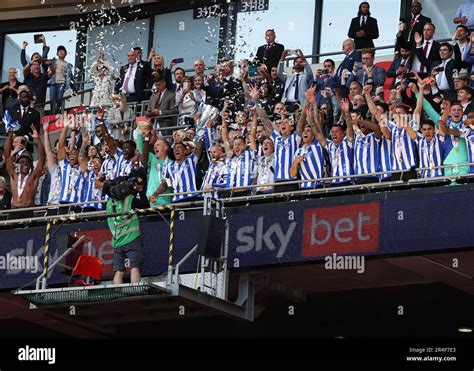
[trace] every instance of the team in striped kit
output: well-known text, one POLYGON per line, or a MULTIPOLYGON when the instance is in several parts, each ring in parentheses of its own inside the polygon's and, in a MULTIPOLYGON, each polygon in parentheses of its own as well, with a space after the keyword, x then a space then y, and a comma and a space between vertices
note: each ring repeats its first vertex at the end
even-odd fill
MULTIPOLYGON (((285 112, 276 115, 274 119, 262 118, 257 108, 250 109, 250 121, 237 128, 228 124, 229 115, 224 109, 221 113, 221 123, 208 120, 202 136, 195 146, 190 139, 175 142, 173 148, 174 160, 167 161, 156 189, 150 192, 151 201, 169 189, 173 189, 173 203, 193 200, 209 192, 214 198, 283 191, 280 186, 286 186, 285 182, 293 182, 296 188, 304 190, 316 188, 371 183, 389 180, 407 180, 415 178, 436 178, 447 174, 442 165, 459 159, 458 153, 464 148, 467 159, 463 163, 474 161, 474 113, 464 121, 453 113, 448 102, 438 122, 422 118, 424 94, 417 94, 416 106, 412 114, 402 105, 392 106, 392 115, 386 103, 375 102, 370 94, 372 88, 363 87, 370 115, 359 109, 347 99, 340 99, 340 118, 329 131, 323 125, 322 115, 316 101, 313 87, 307 91, 305 104, 297 119, 285 112), (207 171, 200 173, 198 164, 203 148, 208 159, 207 171), (261 141, 257 141, 257 129, 262 129, 261 141), (215 127, 222 124, 221 132, 215 127)), ((57 203, 68 204, 82 202, 85 209, 103 209, 102 201, 107 199, 102 189, 104 181, 128 176, 141 165, 134 141, 125 141, 120 149, 107 131, 102 136, 107 151, 103 162, 100 158, 89 158, 83 149, 91 144, 88 133, 83 134, 83 147, 79 153, 72 145, 67 151, 65 140, 68 129, 64 128, 58 144, 57 168, 53 168, 56 188, 60 189, 57 203)), ((424 90, 424 83, 420 82, 416 91, 424 90)), ((453 103, 454 108, 459 110, 459 103, 453 103)), ((467 169, 474 174, 474 165, 467 169)))

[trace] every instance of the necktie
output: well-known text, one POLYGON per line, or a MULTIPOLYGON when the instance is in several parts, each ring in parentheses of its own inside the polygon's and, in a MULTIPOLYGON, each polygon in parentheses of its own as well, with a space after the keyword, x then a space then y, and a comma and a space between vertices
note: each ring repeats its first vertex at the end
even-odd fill
POLYGON ((25 111, 25 109, 22 105, 21 107, 21 118, 23 118, 25 111))
POLYGON ((365 26, 366 22, 366 18, 367 17, 363 16, 361 18, 361 28, 365 26))
POLYGON ((410 23, 410 29, 412 29, 416 23, 416 16, 413 16, 410 23))
POLYGON ((129 69, 128 69, 124 83, 124 87, 123 89, 125 93, 128 93, 128 83, 130 78, 131 72, 132 74, 133 65, 129 65, 129 69))
MULTIPOLYGON (((425 56, 426 59, 427 57, 427 52, 429 47, 430 41, 427 41, 424 47, 423 52, 425 56)), ((420 71, 424 73, 425 71, 426 73, 426 66, 422 65, 420 71)))
POLYGON ((295 86, 294 95, 294 99, 295 101, 299 101, 299 73, 297 73, 296 76, 295 86))
POLYGON ((271 44, 267 44, 264 52, 265 56, 267 54, 271 47, 271 44))
POLYGON ((155 104, 155 109, 159 109, 161 99, 162 95, 162 92, 159 92, 157 100, 155 104))

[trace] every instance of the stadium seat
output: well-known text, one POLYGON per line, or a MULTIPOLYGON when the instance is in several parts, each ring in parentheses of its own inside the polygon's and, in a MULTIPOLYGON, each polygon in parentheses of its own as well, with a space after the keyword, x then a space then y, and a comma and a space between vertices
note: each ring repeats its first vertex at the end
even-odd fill
POLYGON ((81 255, 77 261, 72 273, 70 281, 70 285, 81 286, 91 286, 98 283, 101 279, 103 266, 103 262, 98 258, 93 256, 81 255), (93 283, 89 282, 92 278, 93 283))
MULTIPOLYGON (((388 101, 390 94, 390 90, 393 82, 393 78, 389 78, 387 77, 384 84, 384 101, 388 101)), ((389 69, 392 62, 390 61, 383 61, 381 62, 375 63, 375 66, 384 68, 387 73, 389 69)))

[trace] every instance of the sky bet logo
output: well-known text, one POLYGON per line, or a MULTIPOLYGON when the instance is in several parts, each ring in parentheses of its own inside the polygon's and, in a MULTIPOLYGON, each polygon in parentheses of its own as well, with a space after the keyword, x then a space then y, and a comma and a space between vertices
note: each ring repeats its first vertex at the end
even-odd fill
POLYGON ((236 252, 242 254, 248 253, 252 251, 259 252, 265 247, 267 249, 275 252, 275 256, 280 259, 284 256, 286 252, 291 240, 297 224, 298 223, 289 221, 282 226, 280 223, 274 223, 265 228, 264 225, 264 216, 259 216, 256 220, 256 224, 254 225, 243 226, 237 230, 236 237, 238 244, 236 248, 236 252))
POLYGON ((380 216, 380 203, 365 203, 345 206, 319 208, 305 210, 304 217, 303 246, 303 254, 304 258, 330 255, 334 253, 340 254, 361 253, 373 252, 377 250, 379 242, 380 216))

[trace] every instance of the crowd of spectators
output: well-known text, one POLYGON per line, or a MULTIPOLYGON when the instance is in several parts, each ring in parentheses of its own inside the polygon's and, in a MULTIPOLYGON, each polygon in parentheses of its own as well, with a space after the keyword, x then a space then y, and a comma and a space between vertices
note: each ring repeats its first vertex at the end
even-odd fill
MULTIPOLYGON (((371 16, 369 3, 362 2, 356 17, 350 22, 347 39, 342 42, 344 58, 338 66, 332 59, 323 60, 321 69, 314 71, 301 50, 289 50, 277 42, 275 29, 265 31, 266 43, 258 48, 255 60, 241 60, 236 67, 231 60, 223 59, 210 71, 202 59, 195 60, 192 74, 177 66, 180 61, 175 58, 167 63, 153 48, 145 61, 139 48, 128 51, 126 64, 116 71, 101 53, 88 70, 94 85, 90 106, 95 107, 90 124, 84 125, 73 116, 66 120, 57 143, 50 143, 49 121, 41 123, 48 86, 50 90, 51 113, 59 113, 64 93, 69 87, 76 92, 72 65, 66 61, 67 51, 60 45, 55 59, 48 59, 49 48, 43 38, 43 55, 33 54, 30 61, 26 61, 26 41, 21 52, 24 81, 19 83, 15 69, 9 69, 9 80, 0 86, 3 104, 6 140, 2 164, 10 180, 10 191, 4 177, 0 177, 0 207, 4 209, 50 205, 49 213, 68 212, 67 208, 54 208, 59 204, 82 204, 73 210, 101 210, 107 197, 103 189, 105 181, 121 177, 141 177, 146 185, 146 194, 152 206, 194 200, 209 191, 215 197, 235 196, 327 187, 474 173, 474 135, 474 113, 471 71, 474 60, 474 36, 471 32, 471 9, 466 3, 457 11, 454 21, 457 25, 451 42, 436 42, 436 26, 423 14, 421 4, 413 1, 410 18, 400 21, 396 33, 396 54, 389 68, 376 66, 373 40, 379 37, 377 19, 371 16), (147 120, 136 120, 140 106, 147 120), (292 61, 291 71, 284 67, 289 56, 292 61), (39 152, 34 164, 32 150, 39 152), (319 179, 333 177, 328 182, 319 179)), ((28 210, 17 214, 21 216, 32 215, 28 210)))

